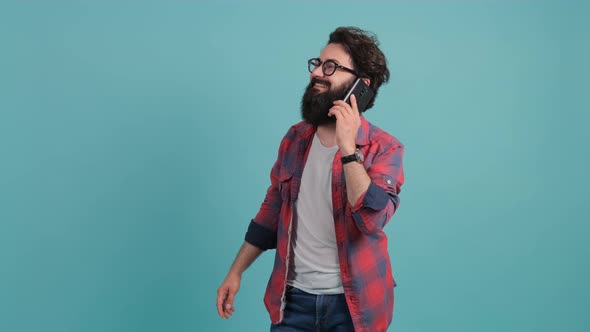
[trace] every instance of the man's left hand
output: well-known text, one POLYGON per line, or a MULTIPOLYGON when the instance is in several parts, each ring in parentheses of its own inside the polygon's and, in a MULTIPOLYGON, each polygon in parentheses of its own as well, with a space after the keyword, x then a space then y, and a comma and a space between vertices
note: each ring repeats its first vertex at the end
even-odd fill
POLYGON ((329 110, 328 115, 336 117, 336 142, 340 149, 342 155, 344 156, 353 154, 356 149, 356 139, 361 123, 360 114, 359 114, 355 96, 351 94, 350 99, 351 105, 341 100, 334 101, 334 106, 329 110))

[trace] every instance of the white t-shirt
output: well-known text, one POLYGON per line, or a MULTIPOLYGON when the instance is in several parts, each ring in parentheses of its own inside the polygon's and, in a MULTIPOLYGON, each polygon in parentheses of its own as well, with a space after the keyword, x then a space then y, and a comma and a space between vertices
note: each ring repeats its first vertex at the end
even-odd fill
POLYGON ((293 253, 293 259, 289 272, 287 283, 306 292, 314 294, 338 294, 343 292, 338 256, 333 214, 331 181, 332 177, 332 165, 334 157, 338 150, 338 146, 328 147, 323 146, 316 134, 313 139, 309 154, 303 171, 299 195, 295 203, 294 216, 294 235, 291 241, 293 253))

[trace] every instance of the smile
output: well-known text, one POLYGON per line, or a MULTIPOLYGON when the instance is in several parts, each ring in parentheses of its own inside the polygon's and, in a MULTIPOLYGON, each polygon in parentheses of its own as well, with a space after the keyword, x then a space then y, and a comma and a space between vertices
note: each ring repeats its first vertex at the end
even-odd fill
POLYGON ((327 88, 328 86, 326 84, 317 82, 312 86, 315 88, 327 88))

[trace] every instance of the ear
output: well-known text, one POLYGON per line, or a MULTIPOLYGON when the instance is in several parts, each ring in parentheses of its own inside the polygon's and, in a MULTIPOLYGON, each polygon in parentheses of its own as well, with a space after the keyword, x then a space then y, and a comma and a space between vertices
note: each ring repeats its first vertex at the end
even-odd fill
POLYGON ((371 80, 367 78, 362 78, 362 79, 367 86, 370 86, 371 80))

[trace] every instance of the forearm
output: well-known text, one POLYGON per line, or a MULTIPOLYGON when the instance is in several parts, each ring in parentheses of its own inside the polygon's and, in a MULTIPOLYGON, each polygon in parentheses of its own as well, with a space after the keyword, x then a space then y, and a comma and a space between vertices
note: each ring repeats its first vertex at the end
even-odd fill
POLYGON ((399 196, 400 188, 403 183, 402 158, 403 150, 403 146, 399 145, 392 145, 389 150, 377 159, 373 161, 372 165, 368 172, 364 169, 363 165, 353 162, 343 165, 346 181, 348 200, 352 208, 352 216, 360 231, 367 234, 374 234, 382 230, 396 210, 399 204, 399 196))
POLYGON ((357 162, 350 162, 343 165, 344 172, 345 174, 346 188, 348 200, 351 206, 354 206, 356 203, 368 189, 371 182, 371 180, 362 164, 357 162))
POLYGON ((229 273, 234 274, 241 275, 257 258, 263 251, 257 247, 245 241, 244 242, 237 255, 230 269, 229 273))

